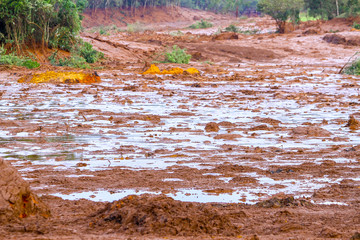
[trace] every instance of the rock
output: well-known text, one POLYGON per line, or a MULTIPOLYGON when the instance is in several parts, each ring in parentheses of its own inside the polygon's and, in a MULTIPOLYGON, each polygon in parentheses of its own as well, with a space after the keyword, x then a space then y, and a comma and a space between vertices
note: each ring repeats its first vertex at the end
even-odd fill
POLYGON ((218 132, 220 129, 218 124, 214 122, 210 122, 206 124, 205 129, 206 132, 218 132))
POLYGON ((24 180, 14 167, 9 164, 4 160, 0 157, 0 167, 1 171, 0 178, 0 223, 10 222, 36 215, 39 216, 48 217, 50 216, 50 212, 45 204, 40 201, 37 196, 30 191, 30 187, 28 183, 24 180))

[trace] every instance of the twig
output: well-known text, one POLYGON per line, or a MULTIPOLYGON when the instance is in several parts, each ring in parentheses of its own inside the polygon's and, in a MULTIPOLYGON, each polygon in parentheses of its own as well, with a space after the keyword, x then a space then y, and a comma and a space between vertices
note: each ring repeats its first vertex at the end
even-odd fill
POLYGON ((351 60, 354 56, 355 56, 360 52, 355 52, 355 54, 349 58, 349 59, 346 63, 340 70, 338 73, 339 74, 341 74, 343 70, 351 60))

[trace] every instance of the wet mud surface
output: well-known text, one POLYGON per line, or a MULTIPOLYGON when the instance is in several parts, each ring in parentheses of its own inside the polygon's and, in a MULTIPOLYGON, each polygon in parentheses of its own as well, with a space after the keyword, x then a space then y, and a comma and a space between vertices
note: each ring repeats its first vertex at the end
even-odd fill
MULTIPOLYGON (((350 239, 360 228, 359 203, 360 175, 359 94, 358 77, 338 74, 340 69, 356 51, 356 46, 330 43, 323 40, 324 34, 304 35, 299 31, 281 36, 275 34, 239 35, 238 39, 214 40, 206 36, 191 34, 180 37, 178 45, 201 53, 203 58, 215 62, 211 65, 200 61, 187 65, 159 64, 160 69, 176 67, 196 67, 201 73, 197 75, 142 75, 144 63, 134 58, 134 63, 111 63, 97 73, 102 79, 101 83, 87 84, 45 83, 41 84, 17 83, 18 79, 25 74, 12 70, 0 72, 0 156, 17 168, 36 194, 51 208, 53 218, 40 221, 37 226, 7 225, 0 228, 0 236, 7 236, 10 231, 14 239, 27 239, 42 236, 57 239, 79 239, 86 234, 86 239, 128 239, 153 239, 166 237, 180 239, 203 239, 213 235, 217 239, 282 239, 291 237, 300 239, 333 238, 350 239), (185 41, 190 36, 200 39, 189 42, 185 41), (202 208, 209 212, 204 216, 202 208)), ((159 33, 153 33, 136 40, 131 36, 117 36, 123 42, 133 42, 124 49, 148 57, 156 44, 147 40, 152 39, 167 43, 172 37, 159 33)), ((92 38, 96 47, 108 47, 108 43, 92 38)), ((268 27, 268 19, 257 27, 268 27)))

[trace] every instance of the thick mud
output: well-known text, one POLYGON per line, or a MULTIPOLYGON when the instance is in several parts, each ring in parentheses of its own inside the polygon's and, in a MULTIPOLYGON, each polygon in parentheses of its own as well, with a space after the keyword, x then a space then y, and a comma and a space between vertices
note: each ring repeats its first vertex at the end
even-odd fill
MULTIPOLYGON (((237 25, 245 29, 258 28, 260 34, 250 35, 237 34, 238 38, 217 39, 212 36, 213 29, 194 31, 176 37, 167 30, 133 34, 119 33, 107 37, 84 32, 84 38, 106 53, 108 58, 103 64, 104 70, 96 70, 102 81, 91 84, 61 83, 17 83, 18 79, 31 72, 8 69, 0 73, 0 156, 16 167, 32 189, 51 209, 52 217, 27 228, 21 222, 0 227, 0 237, 11 239, 36 239, 40 238, 63 239, 210 239, 288 239, 321 239, 328 238, 355 239, 360 228, 359 207, 360 172, 359 97, 358 77, 337 74, 357 50, 357 46, 331 43, 324 40, 329 23, 313 23, 281 36, 271 32, 275 25, 268 17, 240 20, 237 25), (193 67, 201 71, 198 75, 184 74, 142 74, 156 57, 154 53, 174 44, 187 48, 196 58, 187 65, 159 63, 159 69, 183 68, 193 67), (304 34, 309 29, 318 29, 310 34, 304 34)), ((355 34, 344 22, 340 34, 348 39, 355 34)), ((234 20, 228 17, 228 25, 234 20)))

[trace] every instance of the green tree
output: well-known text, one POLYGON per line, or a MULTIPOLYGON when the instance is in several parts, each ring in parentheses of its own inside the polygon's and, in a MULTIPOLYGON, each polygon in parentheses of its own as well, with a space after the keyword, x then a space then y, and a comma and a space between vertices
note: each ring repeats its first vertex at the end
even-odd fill
POLYGON ((304 0, 259 0, 258 5, 258 10, 272 17, 276 22, 279 34, 280 33, 284 33, 286 21, 290 18, 294 21, 296 22, 299 17, 299 13, 302 8, 304 4, 304 0))

